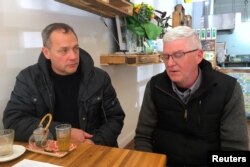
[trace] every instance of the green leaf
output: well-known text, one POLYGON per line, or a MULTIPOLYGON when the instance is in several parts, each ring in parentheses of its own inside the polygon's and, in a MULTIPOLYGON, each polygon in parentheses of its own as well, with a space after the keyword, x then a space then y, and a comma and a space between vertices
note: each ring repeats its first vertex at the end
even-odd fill
POLYGON ((139 36, 145 36, 146 35, 145 32, 144 28, 139 25, 135 24, 129 24, 128 26, 128 30, 129 29, 133 32, 139 36))
POLYGON ((151 39, 155 39, 161 34, 162 30, 162 28, 150 22, 150 23, 143 24, 142 26, 145 31, 145 32, 147 36, 147 38, 151 40, 151 39))
POLYGON ((134 17, 127 17, 126 20, 128 24, 136 24, 137 22, 134 17))

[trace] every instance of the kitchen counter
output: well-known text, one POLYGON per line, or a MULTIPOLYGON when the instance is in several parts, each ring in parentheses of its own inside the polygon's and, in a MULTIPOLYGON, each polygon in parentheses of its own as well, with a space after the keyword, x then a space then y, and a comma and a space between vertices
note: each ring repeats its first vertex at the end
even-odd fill
POLYGON ((220 67, 219 69, 218 67, 218 71, 220 71, 224 73, 250 73, 250 67, 220 67))
POLYGON ((225 67, 250 67, 250 62, 248 61, 242 61, 240 62, 224 62, 223 65, 225 67))

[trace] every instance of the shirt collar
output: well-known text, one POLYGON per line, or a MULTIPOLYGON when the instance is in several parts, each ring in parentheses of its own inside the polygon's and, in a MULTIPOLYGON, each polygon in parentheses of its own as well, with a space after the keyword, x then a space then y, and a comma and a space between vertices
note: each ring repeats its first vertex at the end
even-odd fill
POLYGON ((182 100, 183 101, 186 103, 189 99, 191 95, 192 94, 198 89, 201 83, 202 77, 201 69, 199 67, 198 77, 192 86, 185 91, 183 92, 179 91, 175 83, 173 81, 172 84, 172 88, 173 90, 182 100))

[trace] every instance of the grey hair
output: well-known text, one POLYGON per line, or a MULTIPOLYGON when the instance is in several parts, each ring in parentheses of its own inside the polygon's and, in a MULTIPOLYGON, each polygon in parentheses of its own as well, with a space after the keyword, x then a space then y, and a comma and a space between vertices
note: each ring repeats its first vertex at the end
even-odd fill
POLYGON ((164 42, 170 42, 179 39, 184 38, 188 38, 190 40, 190 44, 195 46, 199 49, 202 49, 201 40, 200 42, 199 36, 198 36, 196 31, 190 27, 186 26, 177 26, 170 30, 165 33, 163 39, 164 42))
POLYGON ((64 23, 54 23, 50 24, 44 28, 41 35, 42 35, 43 45, 44 46, 49 47, 51 43, 50 42, 50 36, 53 31, 58 30, 64 30, 64 33, 72 32, 76 37, 77 39, 77 36, 73 28, 70 26, 64 23))

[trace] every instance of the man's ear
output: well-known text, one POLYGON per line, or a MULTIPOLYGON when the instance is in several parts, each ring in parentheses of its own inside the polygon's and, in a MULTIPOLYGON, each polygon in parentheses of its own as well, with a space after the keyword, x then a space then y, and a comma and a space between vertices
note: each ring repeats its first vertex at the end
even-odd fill
POLYGON ((198 49, 197 59, 198 63, 198 64, 202 61, 203 57, 203 50, 202 49, 198 49))
POLYGON ((50 56, 49 51, 47 47, 42 47, 42 51, 46 59, 50 59, 50 56))

